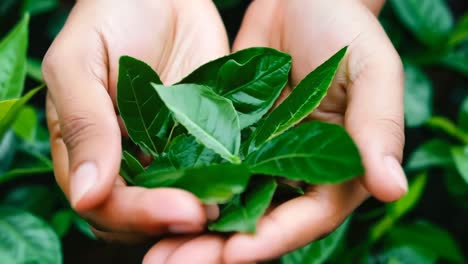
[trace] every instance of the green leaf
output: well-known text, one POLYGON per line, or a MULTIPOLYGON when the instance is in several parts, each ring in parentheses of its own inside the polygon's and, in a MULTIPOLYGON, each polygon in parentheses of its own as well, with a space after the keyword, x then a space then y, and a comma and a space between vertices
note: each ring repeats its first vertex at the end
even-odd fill
POLYGON ((14 99, 13 101, 9 100, 7 102, 9 103, 0 102, 0 139, 7 130, 8 130, 10 126, 14 121, 16 117, 24 105, 44 86, 39 87, 34 89, 30 91, 26 94, 20 99, 14 99))
POLYGON ((19 23, 0 43, 0 101, 5 100, 18 98, 22 94, 24 82, 26 74, 26 58, 28 39, 28 30, 29 16, 25 15, 19 23))
POLYGON ((463 146, 465 147, 454 147, 451 149, 451 153, 456 167, 458 171, 464 180, 467 185, 468 183, 468 146, 463 146))
POLYGON ((28 142, 32 142, 35 140, 38 123, 38 119, 36 114, 36 110, 32 107, 26 106, 21 109, 16 118, 13 124, 13 130, 17 136, 18 136, 23 140, 28 142))
POLYGON ((117 102, 120 113, 132 141, 148 153, 153 155, 162 152, 165 142, 161 139, 165 139, 168 126, 171 120, 169 111, 164 105, 155 90, 151 87, 151 83, 162 83, 157 75, 150 66, 141 61, 127 56, 122 56, 119 62, 119 74, 117 88, 117 102))
POLYGON ((433 167, 449 167, 453 166, 453 161, 450 150, 451 144, 443 140, 437 139, 433 139, 423 144, 416 149, 411 155, 405 168, 410 171, 421 170, 427 169, 433 167))
POLYGON ((369 240, 372 242, 376 242, 394 226, 397 221, 410 211, 420 200, 424 191, 427 181, 427 172, 423 172, 419 174, 410 182, 408 192, 405 196, 396 202, 387 205, 387 213, 380 221, 373 225, 370 229, 370 236, 369 240))
POLYGON ((440 63, 445 66, 463 74, 468 77, 468 43, 465 43, 465 44, 450 50, 444 55, 440 58, 439 59, 440 63))
POLYGON ((288 81, 289 73, 291 66, 291 58, 289 55, 270 48, 248 48, 218 59, 208 63, 202 66, 185 78, 181 83, 191 83, 209 86, 218 94, 228 99, 233 102, 234 107, 238 113, 241 129, 248 127, 258 121, 273 105, 288 81))
POLYGON ((55 194, 50 187, 43 185, 23 185, 12 189, 6 193, 5 197, 1 200, 1 204, 20 209, 27 211, 45 219, 49 218, 52 213, 57 205, 57 200, 55 194))
POLYGON ((436 116, 431 118, 430 118, 427 123, 428 126, 432 128, 437 129, 442 131, 448 135, 464 143, 464 144, 468 144, 468 133, 459 128, 450 120, 444 117, 436 116))
POLYGON ((403 246, 392 248, 377 256, 375 256, 366 263, 371 264, 383 264, 381 263, 390 264, 428 264, 435 263, 435 259, 431 256, 426 255, 419 249, 409 246, 403 246))
POLYGON ((234 195, 242 193, 246 188, 251 175, 248 169, 243 164, 229 164, 227 163, 195 168, 182 169, 174 171, 154 171, 148 170, 144 173, 139 175, 135 178, 135 184, 149 188, 170 187, 183 189, 191 192, 206 203, 225 203, 231 199, 234 195))
POLYGON ((203 145, 197 142, 194 136, 182 135, 174 139, 168 150, 168 155, 171 162, 176 168, 190 168, 194 167, 207 166, 214 163, 218 163, 220 157, 217 153, 212 150, 207 148, 203 145))
POLYGON ((32 16, 51 11, 57 7, 58 7, 60 1, 56 0, 23 0, 22 12, 31 14, 32 16))
POLYGON ((0 252, 15 260, 15 263, 39 263, 58 264, 62 263, 61 246, 60 241, 55 233, 46 223, 29 213, 17 209, 2 207, 0 209, 0 252))
POLYGON ((395 12, 400 19, 413 34, 423 43, 432 47, 438 46, 443 43, 451 32, 454 26, 454 21, 450 11, 444 0, 426 0, 422 1, 418 0, 392 0, 390 2, 395 11, 395 12))
POLYGON ((50 222, 51 226, 52 226, 59 237, 63 238, 69 231, 73 224, 74 211, 73 213, 73 211, 69 209, 64 209, 66 210, 61 210, 55 213, 52 218, 50 222))
POLYGON ((341 126, 319 122, 308 122, 300 125, 292 129, 264 144, 247 156, 246 161, 253 173, 275 176, 280 176, 294 180, 302 180, 312 184, 317 184, 336 183, 348 180, 357 176, 361 176, 364 172, 360 157, 359 152, 352 139, 341 126))
POLYGON ((281 264, 297 264, 301 263, 314 264, 318 264, 325 263, 334 252, 344 237, 349 225, 349 220, 347 220, 338 228, 334 232, 330 234, 326 237, 320 240, 311 243, 303 247, 285 255, 281 259, 281 264))
POLYGON ((452 46, 456 46, 464 42, 468 41, 468 13, 465 13, 459 20, 455 28, 451 34, 450 37, 449 44, 452 46))
MULTIPOLYGON (((3 138, 0 138, 0 175, 1 175, 7 171, 8 171, 11 166, 12 163, 17 150, 17 144, 15 136, 12 130, 10 130, 6 132, 3 138)), ((1 180, 2 176, 0 176, 1 180)))
POLYGON ((43 83, 44 81, 44 79, 42 75, 42 68, 41 63, 43 63, 39 60, 28 58, 27 61, 27 73, 29 77, 38 82, 43 83))
POLYGON ((133 156, 128 152, 127 151, 123 151, 122 156, 122 158, 120 170, 120 175, 129 183, 133 185, 135 184, 133 178, 140 174, 144 172, 144 168, 138 160, 138 159, 133 156))
POLYGON ((78 230, 84 235, 90 239, 95 240, 97 240, 97 238, 92 231, 90 226, 85 220, 75 213, 73 221, 76 228, 78 230))
POLYGON ((271 202, 277 186, 276 180, 269 178, 261 178, 253 183, 245 193, 237 196, 224 207, 221 211, 219 219, 215 222, 209 225, 208 230, 220 232, 234 232, 255 233, 257 222, 263 216, 271 202))
POLYGON ((467 97, 463 100, 458 116, 458 122, 457 122, 460 129, 461 129, 468 133, 468 97, 467 97))
POLYGON ((320 103, 325 96, 328 90, 331 85, 338 68, 347 51, 347 47, 345 47, 308 75, 293 89, 290 95, 261 122, 259 126, 249 140, 247 145, 249 152, 269 140, 279 135, 288 129, 301 121, 311 113, 320 103))
POLYGON ((409 63, 404 63, 405 77, 405 95, 404 100, 406 125, 409 127, 415 127, 421 125, 432 116, 432 96, 433 90, 431 81, 423 71, 418 67, 409 63))
POLYGON ((433 259, 444 259, 454 263, 458 263, 462 264, 465 263, 463 254, 455 241, 448 232, 434 225, 427 222, 418 222, 413 224, 399 225, 394 227, 388 232, 387 243, 393 246, 409 246, 420 249, 425 255, 433 259))
POLYGON ((227 160, 233 163, 240 163, 240 158, 238 157, 240 144, 240 129, 238 116, 231 102, 215 93, 209 87, 192 84, 182 84, 169 87, 153 84, 154 87, 163 101, 173 114, 175 119, 180 123, 196 138, 208 148, 213 150, 227 160))

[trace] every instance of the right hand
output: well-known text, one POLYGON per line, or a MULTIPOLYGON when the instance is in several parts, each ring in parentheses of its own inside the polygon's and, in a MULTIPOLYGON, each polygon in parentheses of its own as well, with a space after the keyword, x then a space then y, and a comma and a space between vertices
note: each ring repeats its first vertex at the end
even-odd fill
POLYGON ((168 232, 179 233, 194 233, 202 231, 208 215, 199 200, 188 192, 169 188, 147 189, 136 187, 127 187, 119 174, 121 155, 121 131, 116 110, 116 84, 118 76, 118 62, 121 55, 130 55, 146 62, 156 70, 165 84, 176 82, 202 64, 227 54, 229 47, 224 27, 215 7, 211 0, 78 0, 64 27, 50 48, 44 59, 43 74, 49 89, 47 99, 47 117, 51 138, 51 146, 56 180, 75 210, 90 222, 99 237, 110 240, 131 241, 168 232))

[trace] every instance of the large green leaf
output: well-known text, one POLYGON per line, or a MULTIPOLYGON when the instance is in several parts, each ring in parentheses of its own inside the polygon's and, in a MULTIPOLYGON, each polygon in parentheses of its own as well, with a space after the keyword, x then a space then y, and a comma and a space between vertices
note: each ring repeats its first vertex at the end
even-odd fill
POLYGON ((289 55, 270 48, 248 48, 218 59, 208 63, 202 66, 185 78, 181 83, 193 83, 212 87, 216 93, 232 101, 235 108, 238 113, 241 129, 248 127, 258 121, 272 106, 287 83, 291 64, 291 58, 289 55))
POLYGON ((19 98, 22 93, 26 73, 26 58, 28 39, 28 30, 29 16, 25 15, 21 21, 0 43, 0 101, 3 100, 19 98))
POLYGON ((280 134, 301 121, 311 113, 320 103, 325 96, 332 82, 340 64, 346 53, 347 48, 345 47, 334 55, 328 60, 308 75, 295 87, 289 96, 263 120, 251 137, 245 147, 248 148, 249 152, 267 141, 280 134))
POLYGON ((239 119, 231 101, 220 96, 206 86, 191 84, 182 84, 169 87, 153 84, 154 87, 163 101, 173 114, 175 119, 180 123, 199 141, 226 159, 233 163, 239 163, 240 133, 239 119))
POLYGON ((342 126, 320 122, 308 122, 300 125, 265 143, 256 150, 247 156, 246 161, 253 173, 263 174, 275 176, 280 176, 295 180, 302 180, 312 184, 316 184, 335 183, 345 181, 357 176, 361 176, 364 172, 360 157, 359 152, 353 141, 342 126))
POLYGON ((206 166, 215 163, 219 163, 216 161, 220 161, 220 157, 217 153, 212 150, 207 148, 203 145, 197 142, 194 136, 182 135, 174 139, 168 151, 168 155, 171 162, 176 168, 190 168, 195 167, 206 166))
POLYGON ((463 146, 465 147, 453 147, 451 150, 452 156, 456 167, 458 171, 467 184, 468 184, 468 146, 463 146))
POLYGON ((410 171, 427 169, 433 167, 448 167, 453 166, 453 160, 450 151, 451 145, 450 143, 440 139, 433 139, 423 144, 416 149, 410 156, 405 168, 410 171))
POLYGON ((388 233, 386 239, 388 244, 392 246, 403 246, 408 245, 421 250, 427 256, 429 256, 434 259, 440 259, 440 258, 451 261, 453 263, 458 263, 462 264, 465 263, 463 254, 455 241, 448 232, 434 225, 427 222, 418 222, 412 224, 400 225, 393 227, 388 233))
POLYGON ((119 62, 119 73, 117 89, 117 102, 120 114, 124 122, 131 139, 144 150, 152 155, 162 152, 165 142, 163 140, 166 136, 168 125, 171 120, 169 111, 164 105, 155 90, 151 87, 151 83, 161 84, 159 77, 150 66, 141 61, 127 56, 122 56, 119 62))
POLYGON ((349 220, 345 222, 331 234, 321 240, 315 241, 303 247, 283 256, 281 259, 281 264, 297 264, 301 263, 314 264, 318 264, 325 263, 337 248, 339 244, 343 238, 345 234, 349 224, 349 220))
POLYGON ((396 13, 409 30, 423 43, 430 46, 437 46, 444 42, 454 27, 454 21, 450 11, 444 0, 391 0, 390 2, 396 13))
POLYGON ((404 100, 406 125, 410 127, 420 126, 429 118, 431 117, 432 111, 432 94, 433 90, 431 81, 423 71, 418 67, 409 63, 405 63, 404 67, 405 73, 405 95, 404 100))
POLYGON ((0 255, 5 254, 17 263, 39 263, 58 264, 62 263, 61 246, 60 241, 55 233, 46 223, 29 213, 17 209, 0 207, 0 255))
POLYGON ((220 164, 203 167, 183 169, 173 171, 169 170, 165 171, 156 171, 148 170, 144 173, 139 175, 135 178, 135 183, 140 186, 151 188, 166 187, 180 188, 191 192, 206 203, 225 203, 231 199, 234 195, 242 193, 247 186, 251 175, 248 169, 243 164, 220 164))
POLYGON ((34 89, 30 91, 21 98, 20 99, 16 99, 0 102, 0 139, 3 135, 10 127, 15 120, 20 111, 27 102, 44 86, 39 87, 34 89))
POLYGON ((212 231, 225 232, 236 232, 255 233, 257 222, 264 214, 270 204, 277 187, 277 184, 275 180, 271 178, 262 178, 257 180, 248 188, 247 192, 237 196, 222 209, 219 219, 215 222, 209 225, 209 229, 212 231))

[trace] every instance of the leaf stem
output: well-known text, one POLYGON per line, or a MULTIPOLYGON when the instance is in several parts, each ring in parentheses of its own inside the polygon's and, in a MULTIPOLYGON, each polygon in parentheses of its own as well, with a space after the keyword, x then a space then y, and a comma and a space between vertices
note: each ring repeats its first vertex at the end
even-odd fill
POLYGON ((178 125, 178 122, 174 122, 174 125, 172 127, 166 143, 164 147, 163 152, 164 153, 169 145, 172 139, 173 134, 175 129, 178 125))

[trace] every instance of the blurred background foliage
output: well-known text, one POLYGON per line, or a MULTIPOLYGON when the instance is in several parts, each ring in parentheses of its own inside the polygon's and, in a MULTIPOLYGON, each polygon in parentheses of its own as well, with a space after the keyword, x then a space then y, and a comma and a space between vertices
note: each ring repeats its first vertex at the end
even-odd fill
MULTIPOLYGON (((405 110, 406 128, 405 167, 410 183, 409 193, 397 203, 383 204, 371 199, 362 206, 336 231, 325 238, 272 262, 285 264, 310 263, 384 263, 388 264, 449 263, 466 263, 468 250, 468 122, 468 2, 463 0, 389 0, 380 17, 381 22, 401 56, 405 66, 405 110)), ((53 179, 47 132, 44 116, 44 103, 45 89, 42 88, 41 61, 49 45, 63 25, 72 6, 71 2, 55 0, 0 0, 0 263, 138 263, 150 244, 134 246, 110 244, 95 240, 86 222, 72 211, 53 179)), ((221 12, 231 40, 235 35, 249 0, 214 0, 221 12)))

